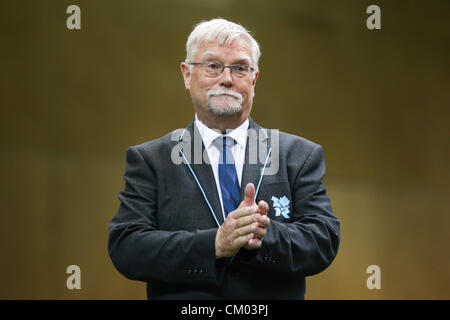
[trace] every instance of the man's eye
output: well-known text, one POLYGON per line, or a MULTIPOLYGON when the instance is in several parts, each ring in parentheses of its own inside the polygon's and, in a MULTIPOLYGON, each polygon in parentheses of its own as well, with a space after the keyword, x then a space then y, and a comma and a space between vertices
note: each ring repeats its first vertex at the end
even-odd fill
POLYGON ((247 66, 243 65, 233 65, 232 67, 234 71, 241 73, 243 73, 247 71, 247 66))
POLYGON ((219 69, 219 64, 215 63, 208 63, 208 68, 214 70, 219 69))

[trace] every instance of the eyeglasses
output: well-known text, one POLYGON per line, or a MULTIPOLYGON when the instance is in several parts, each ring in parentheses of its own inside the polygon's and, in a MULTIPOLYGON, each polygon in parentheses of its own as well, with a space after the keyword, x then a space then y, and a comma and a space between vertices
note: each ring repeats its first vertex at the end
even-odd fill
POLYGON ((216 77, 223 73, 225 68, 229 68, 231 74, 237 76, 235 77, 242 78, 248 76, 250 72, 256 70, 252 67, 247 65, 239 64, 227 65, 217 62, 188 62, 188 64, 193 65, 200 65, 205 72, 209 76, 216 77))

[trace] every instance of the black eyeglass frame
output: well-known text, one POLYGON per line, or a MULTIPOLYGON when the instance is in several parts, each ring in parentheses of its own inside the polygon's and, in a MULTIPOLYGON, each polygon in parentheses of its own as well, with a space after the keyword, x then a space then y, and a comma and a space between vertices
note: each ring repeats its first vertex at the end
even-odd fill
POLYGON ((239 72, 236 68, 242 67, 246 68, 246 73, 248 74, 251 72, 255 71, 255 68, 247 65, 239 64, 225 65, 221 63, 212 61, 207 61, 209 62, 186 62, 190 65, 199 65, 203 66, 209 64, 217 64, 219 68, 221 65, 220 71, 214 76, 220 76, 218 75, 222 74, 226 67, 230 69, 230 73, 233 74, 233 71, 239 72))

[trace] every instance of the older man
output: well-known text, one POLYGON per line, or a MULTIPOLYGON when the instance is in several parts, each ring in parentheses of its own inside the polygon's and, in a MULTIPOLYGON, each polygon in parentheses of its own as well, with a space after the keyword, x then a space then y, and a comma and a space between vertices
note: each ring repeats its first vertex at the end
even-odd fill
POLYGON ((223 19, 214 19, 197 25, 189 36, 186 46, 187 56, 181 66, 185 87, 189 90, 196 118, 187 128, 170 133, 160 138, 128 149, 125 175, 125 189, 119 193, 120 207, 109 228, 109 254, 116 268, 128 278, 147 282, 147 297, 157 299, 303 299, 305 292, 305 277, 318 273, 328 267, 337 254, 340 236, 339 221, 334 215, 322 180, 325 170, 322 147, 301 137, 262 128, 250 119, 255 87, 259 72, 258 63, 260 52, 258 44, 244 27, 223 19), (277 168, 269 174, 268 166, 275 164, 277 168), (256 158, 252 149, 260 156, 258 161, 250 161, 256 158))

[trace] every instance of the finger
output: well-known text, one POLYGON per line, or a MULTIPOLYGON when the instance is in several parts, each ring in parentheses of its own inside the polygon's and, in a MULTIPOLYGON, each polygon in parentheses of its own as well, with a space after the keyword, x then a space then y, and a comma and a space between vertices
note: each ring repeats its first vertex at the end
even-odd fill
POLYGON ((248 242, 246 248, 249 249, 256 249, 260 248, 262 244, 262 240, 255 238, 248 240, 248 242))
POLYGON ((253 184, 252 183, 248 183, 245 188, 244 195, 244 199, 239 206, 239 208, 249 206, 251 206, 255 204, 255 188, 253 184))
POLYGON ((244 194, 244 203, 249 206, 255 204, 255 188, 253 184, 252 183, 248 183, 246 186, 244 194))
POLYGON ((267 229, 263 228, 261 228, 257 227, 253 229, 252 232, 255 236, 257 238, 262 240, 266 235, 267 233, 267 229))
POLYGON ((257 233, 260 234, 262 233, 257 230, 260 229, 258 223, 256 222, 251 224, 250 224, 237 229, 233 231, 234 233, 234 237, 236 238, 238 237, 247 235, 253 233, 251 234, 255 234, 255 232, 259 232, 257 233))
POLYGON ((240 219, 236 219, 236 228, 240 228, 254 222, 259 222, 261 215, 259 214, 252 214, 239 218, 240 219))
POLYGON ((236 219, 255 213, 257 213, 258 209, 258 206, 254 205, 255 206, 248 206, 240 208, 237 209, 229 214, 227 218, 231 216, 231 218, 236 219))
POLYGON ((253 239, 254 236, 251 232, 250 234, 242 236, 241 236, 237 238, 233 241, 233 247, 235 248, 239 248, 244 246, 247 245, 249 240, 253 239))
POLYGON ((260 213, 265 215, 266 214, 268 213, 269 209, 269 205, 264 200, 260 200, 262 201, 259 201, 258 206, 260 213))
POLYGON ((270 218, 267 218, 269 217, 262 215, 264 216, 260 216, 259 221, 258 219, 259 225, 262 228, 267 228, 270 224, 270 218))

